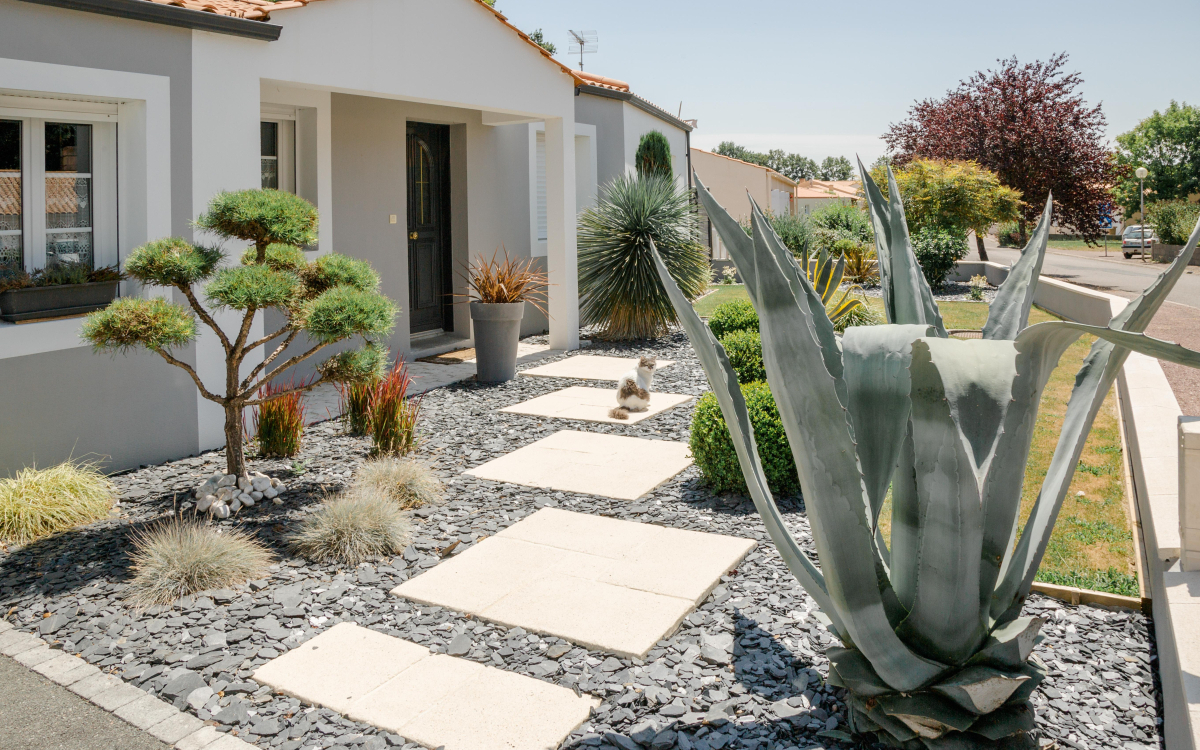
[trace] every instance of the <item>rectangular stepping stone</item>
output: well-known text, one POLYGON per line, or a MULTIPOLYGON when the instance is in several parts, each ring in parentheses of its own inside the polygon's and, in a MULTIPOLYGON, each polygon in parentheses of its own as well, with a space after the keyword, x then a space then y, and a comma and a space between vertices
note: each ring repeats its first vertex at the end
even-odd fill
POLYGON ((476 477, 527 486, 597 495, 618 499, 634 500, 650 492, 689 466, 692 460, 686 443, 638 438, 600 433, 563 430, 465 472, 476 477))
POLYGON ((546 417, 620 424, 633 424, 691 400, 688 395, 651 392, 650 405, 646 411, 629 413, 626 421, 609 417, 610 410, 617 406, 615 389, 605 389, 574 386, 537 397, 499 410, 504 412, 546 417))
POLYGON ((420 645, 343 622, 293 650, 265 664, 256 671, 253 679, 301 700, 331 708, 354 720, 365 722, 425 746, 456 750, 554 750, 570 732, 585 721, 600 701, 544 681, 442 654, 433 654, 420 645), (365 680, 358 681, 362 664, 379 661, 365 680), (335 706, 327 702, 330 695, 339 703, 335 706), (329 684, 339 685, 338 690, 327 690, 329 684))
POLYGON ((643 658, 658 640, 672 633, 685 616, 709 594, 724 573, 737 566, 755 545, 754 540, 656 526, 545 507, 523 520, 398 586, 391 593, 420 603, 447 607, 504 625, 561 637, 583 646, 634 658, 643 658))
MULTIPOLYGON (((625 358, 591 355, 576 355, 554 362, 524 370, 520 373, 528 376, 617 381, 635 367, 639 358, 625 358)), ((660 370, 673 364, 673 360, 659 360, 655 369, 660 370)))

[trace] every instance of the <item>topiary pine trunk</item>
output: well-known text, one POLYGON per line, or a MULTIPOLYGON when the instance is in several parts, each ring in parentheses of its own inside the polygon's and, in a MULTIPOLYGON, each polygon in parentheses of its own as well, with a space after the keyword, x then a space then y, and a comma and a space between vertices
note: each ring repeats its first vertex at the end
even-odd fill
POLYGON ((239 403, 226 403, 224 407, 225 413, 225 429, 227 464, 227 473, 239 477, 248 476, 243 446, 244 423, 243 406, 239 403))

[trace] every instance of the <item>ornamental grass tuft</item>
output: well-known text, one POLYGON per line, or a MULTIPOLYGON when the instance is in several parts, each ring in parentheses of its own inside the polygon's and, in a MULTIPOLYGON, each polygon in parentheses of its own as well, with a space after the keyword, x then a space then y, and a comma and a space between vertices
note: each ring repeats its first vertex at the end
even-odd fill
POLYGON ((399 553, 406 546, 410 527, 399 506, 383 492, 373 489, 361 488, 331 498, 318 510, 306 518, 290 540, 291 548, 298 554, 315 562, 333 562, 354 565, 368 559, 399 553))
POLYGON ((194 520, 174 519, 133 534, 134 551, 131 557, 134 576, 129 585, 128 598, 139 607, 170 604, 181 597, 207 590, 230 587, 263 576, 274 560, 269 551, 249 533, 239 528, 224 528, 194 520))
POLYGON ((276 384, 268 383, 259 392, 259 398, 268 400, 256 407, 253 419, 255 431, 261 455, 272 457, 290 457, 299 453, 305 422, 305 407, 302 393, 294 390, 294 382, 276 384))
POLYGON ((370 400, 370 432, 373 443, 372 453, 376 455, 405 455, 416 445, 416 425, 419 415, 421 398, 407 398, 407 392, 412 382, 403 359, 398 359, 390 372, 373 387, 370 400))
POLYGON ((369 435, 371 430, 371 398, 376 386, 376 382, 352 382, 338 384, 341 411, 345 418, 348 431, 354 435, 369 435))
POLYGON ((70 460, 46 469, 29 468, 18 471, 15 476, 0 480, 0 540, 15 544, 24 544, 76 526, 107 517, 116 497, 116 488, 109 479, 99 472, 97 464, 70 460))
POLYGON ((442 498, 444 489, 442 484, 427 466, 411 459, 385 456, 368 461, 359 469, 355 484, 356 488, 383 493, 405 510, 438 503, 442 498))

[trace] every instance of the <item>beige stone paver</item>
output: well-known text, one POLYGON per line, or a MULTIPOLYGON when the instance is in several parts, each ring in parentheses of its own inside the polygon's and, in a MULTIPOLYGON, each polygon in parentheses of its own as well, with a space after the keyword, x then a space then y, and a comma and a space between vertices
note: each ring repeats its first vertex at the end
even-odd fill
MULTIPOLYGON (((553 362, 524 370, 520 374, 530 376, 616 381, 636 366, 639 358, 627 358, 593 355, 576 355, 553 362)), ((659 360, 655 369, 660 370, 673 364, 673 360, 659 360)))
POLYGON ((638 438, 603 433, 563 430, 465 472, 476 477, 527 486, 598 495, 618 499, 634 500, 650 492, 689 466, 692 460, 686 443, 638 438))
POLYGON ((722 575, 739 564, 756 543, 748 539, 669 528, 549 508, 544 509, 400 585, 391 593, 422 603, 447 607, 502 624, 561 637, 587 647, 640 659, 660 640, 671 633, 686 615, 709 594, 722 575))
POLYGON ((651 392, 650 406, 644 412, 630 412, 624 421, 609 416, 610 410, 617 406, 615 390, 574 386, 537 397, 499 410, 503 412, 555 418, 619 424, 633 424, 691 400, 690 395, 651 392))
POLYGON ((431 653, 424 647, 344 622, 256 670, 254 679, 301 700, 330 707, 353 719, 366 722, 426 746, 455 750, 554 750, 573 729, 586 720, 599 700, 543 681, 458 658, 431 653), (419 656, 410 662, 386 656, 362 686, 353 684, 361 661, 379 653, 419 656), (354 696, 339 708, 326 702, 328 683, 343 686, 332 694, 340 700, 346 692, 354 696), (353 663, 346 663, 346 656, 361 654, 353 663))

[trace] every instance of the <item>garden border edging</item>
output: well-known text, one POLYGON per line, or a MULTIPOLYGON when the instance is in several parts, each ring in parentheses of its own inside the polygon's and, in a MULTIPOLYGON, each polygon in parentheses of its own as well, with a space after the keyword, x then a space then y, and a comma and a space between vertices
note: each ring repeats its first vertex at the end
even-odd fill
MULTIPOLYGON (((1116 391, 1138 515, 1135 525, 1143 535, 1145 583, 1151 601, 1163 702, 1163 733, 1167 750, 1200 750, 1200 627, 1200 572, 1182 572, 1179 562, 1180 546, 1178 480, 1178 418, 1183 414, 1158 360, 1132 352, 1117 378, 1116 391)), ((1105 325, 1130 302, 1124 298, 1040 275, 1034 298, 1037 305, 1065 318, 1091 325, 1105 325)), ((1009 267, 993 262, 960 262, 951 278, 962 281, 980 273, 997 287, 1008 275, 1009 267)))

